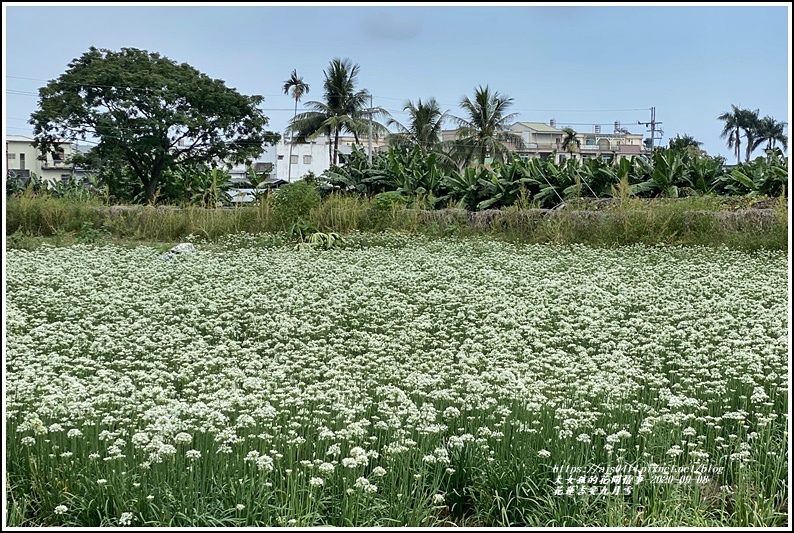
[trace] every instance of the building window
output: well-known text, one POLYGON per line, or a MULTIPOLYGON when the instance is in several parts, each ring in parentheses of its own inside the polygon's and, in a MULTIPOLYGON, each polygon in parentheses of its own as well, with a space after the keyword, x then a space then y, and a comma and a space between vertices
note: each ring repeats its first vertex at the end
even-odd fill
POLYGON ((277 159, 280 161, 284 159, 284 155, 279 155, 278 154, 277 159))
POLYGON ((290 164, 297 164, 298 162, 298 156, 296 155, 292 155, 290 159, 290 164))
POLYGON ((15 160, 16 158, 16 154, 14 153, 9 153, 8 155, 8 159, 15 160))
POLYGON ((26 168, 25 163, 25 155, 24 153, 20 153, 19 156, 19 168, 20 170, 24 170, 26 168))
POLYGON ((304 155, 303 158, 303 164, 309 165, 312 161, 312 156, 310 155, 304 155))

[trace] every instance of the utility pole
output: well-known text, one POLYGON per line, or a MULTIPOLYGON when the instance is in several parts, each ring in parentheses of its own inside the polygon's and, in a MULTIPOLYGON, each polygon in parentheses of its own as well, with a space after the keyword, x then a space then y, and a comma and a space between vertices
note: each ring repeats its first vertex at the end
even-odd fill
MULTIPOLYGON (((638 124, 642 124, 646 126, 646 127, 650 126, 650 132, 651 134, 650 139, 650 152, 652 156, 653 152, 654 144, 657 123, 658 124, 662 124, 662 122, 657 122, 655 118, 655 107, 651 107, 651 118, 650 122, 646 122, 638 121, 638 124)), ((660 135, 660 139, 663 134, 663 130, 659 129, 660 135)))
POLYGON ((372 117, 373 103, 372 99, 374 98, 370 94, 369 122, 368 143, 368 162, 371 167, 372 164, 372 117))

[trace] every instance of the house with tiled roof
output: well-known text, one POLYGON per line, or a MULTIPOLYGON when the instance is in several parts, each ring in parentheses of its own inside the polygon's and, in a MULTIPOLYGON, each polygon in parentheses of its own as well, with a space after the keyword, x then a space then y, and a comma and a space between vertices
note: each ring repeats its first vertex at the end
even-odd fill
POLYGON ((600 158, 604 161, 636 156, 643 153, 643 134, 634 134, 622 127, 618 121, 614 122, 614 132, 602 132, 601 124, 593 124, 593 132, 585 132, 575 128, 577 138, 580 142, 572 153, 562 147, 566 126, 559 127, 553 119, 548 124, 540 122, 517 122, 511 127, 511 131, 521 136, 525 146, 519 148, 511 146, 521 157, 527 158, 531 157, 545 159, 552 157, 556 163, 568 158, 573 158, 583 161, 593 158, 600 158))

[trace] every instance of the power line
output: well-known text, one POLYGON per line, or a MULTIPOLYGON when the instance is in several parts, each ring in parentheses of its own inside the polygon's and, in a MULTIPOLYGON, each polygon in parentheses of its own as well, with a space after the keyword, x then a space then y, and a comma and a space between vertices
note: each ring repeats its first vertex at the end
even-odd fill
MULTIPOLYGON (((604 109, 553 109, 531 108, 511 108, 516 111, 551 112, 569 112, 573 113, 596 112, 619 112, 642 111, 648 111, 649 108, 604 109)), ((85 84, 74 82, 70 85, 78 85, 86 87, 99 88, 120 88, 144 90, 150 90, 152 87, 139 87, 120 85, 85 84)), ((379 99, 406 102, 411 99, 389 97, 371 94, 373 99, 379 99)), ((6 78, 40 81, 53 81, 44 79, 6 75, 6 78)), ((439 103, 439 105, 460 107, 460 103, 451 104, 449 103, 439 103)), ((282 94, 268 94, 259 96, 277 97, 286 96, 282 94)), ((284 110, 289 111, 293 111, 292 107, 285 109, 269 109, 279 111, 284 110)), ((39 96, 35 93, 25 93, 32 94, 39 96)), ((7 90, 8 93, 13 90, 7 90)))
MULTIPOLYGON (((637 121, 637 123, 646 126, 650 126, 650 130, 648 130, 651 134, 649 139, 650 141, 650 148, 651 154, 653 151, 654 142, 656 138, 655 133, 657 131, 656 126, 663 123, 656 121, 656 108, 651 106, 651 120, 648 122, 637 121)), ((659 129, 660 136, 658 140, 661 140, 663 135, 663 130, 659 129)))

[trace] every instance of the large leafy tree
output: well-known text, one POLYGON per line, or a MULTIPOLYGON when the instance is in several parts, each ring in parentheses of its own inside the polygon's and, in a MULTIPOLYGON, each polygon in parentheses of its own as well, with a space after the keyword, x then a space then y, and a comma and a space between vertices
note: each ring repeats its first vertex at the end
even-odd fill
POLYGON ((753 151, 766 142, 767 144, 766 149, 770 150, 775 148, 777 143, 780 142, 784 150, 787 150, 787 144, 788 138, 784 131, 787 126, 787 122, 781 120, 780 122, 769 116, 766 116, 758 121, 756 136, 753 145, 753 151))
MULTIPOLYGON (((292 96, 295 100, 295 106, 293 120, 297 114, 297 106, 299 101, 303 95, 309 93, 310 89, 309 85, 303 81, 303 78, 298 76, 296 70, 293 70, 289 79, 284 82, 283 89, 284 94, 288 94, 291 90, 292 96)), ((288 181, 291 181, 291 169, 292 165, 291 161, 294 142, 294 132, 292 133, 290 147, 290 160, 288 163, 288 181)))
POLYGON ((410 149, 417 145, 431 151, 437 147, 441 141, 441 134, 444 122, 448 116, 448 111, 442 111, 437 101, 433 97, 424 102, 420 98, 415 105, 410 99, 403 107, 403 111, 408 113, 408 120, 405 125, 392 118, 386 124, 397 128, 397 133, 390 135, 388 139, 393 146, 410 149))
POLYGON ((464 162, 468 164, 475 161, 483 165, 489 154, 495 161, 503 161, 510 150, 503 143, 509 143, 521 149, 524 144, 520 136, 510 132, 509 127, 516 117, 517 113, 507 113, 507 109, 512 105, 513 99, 493 91, 487 86, 479 86, 475 90, 473 99, 463 98, 459 106, 469 115, 465 118, 457 117, 450 117, 459 124, 456 134, 459 148, 462 152, 464 162))
MULTIPOLYGON (((360 137, 367 134, 371 117, 389 116, 387 112, 379 107, 370 108, 370 94, 366 89, 356 90, 356 83, 360 67, 347 59, 333 58, 324 73, 324 101, 310 101, 305 104, 312 110, 294 116, 288 130, 296 133, 299 142, 325 134, 333 138, 333 145, 329 145, 329 160, 332 165, 338 164, 338 140, 341 133, 345 132, 353 135, 357 144, 360 137)), ((379 122, 372 120, 373 133, 381 137, 389 132, 387 128, 379 122)))
POLYGON ((226 86, 222 80, 213 79, 185 63, 179 64, 159 54, 133 48, 122 48, 119 52, 91 47, 88 52, 70 63, 66 72, 39 90, 39 109, 31 115, 30 123, 34 126, 35 143, 43 154, 61 140, 92 137, 100 140, 92 152, 93 159, 125 164, 131 169, 147 202, 154 202, 160 179, 166 171, 184 163, 244 162, 260 154, 264 145, 277 143, 280 134, 264 130, 269 120, 257 107, 264 99, 260 96, 245 96, 226 86))
POLYGON ((722 138, 727 138, 727 144, 728 148, 733 150, 737 158, 737 164, 741 163, 741 133, 744 126, 744 115, 741 109, 732 104, 731 111, 725 112, 718 116, 718 120, 724 121, 724 126, 720 136, 722 138))

